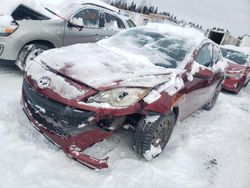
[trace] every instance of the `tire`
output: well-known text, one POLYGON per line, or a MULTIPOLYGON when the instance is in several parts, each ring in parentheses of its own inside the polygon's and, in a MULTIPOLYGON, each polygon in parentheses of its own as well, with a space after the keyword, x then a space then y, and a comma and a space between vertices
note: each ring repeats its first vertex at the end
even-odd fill
POLYGON ((148 116, 144 117, 142 117, 137 126, 134 134, 133 143, 133 147, 136 153, 138 154, 147 160, 151 160, 156 157, 160 154, 167 144, 169 140, 173 130, 175 123, 175 114, 172 112, 167 115, 164 115, 160 116, 153 122, 148 121, 148 116), (150 150, 152 151, 152 147, 157 150, 157 152, 150 152, 150 150))
POLYGON ((250 79, 247 81, 246 82, 244 85, 244 87, 246 87, 250 81, 250 79))
POLYGON ((47 46, 42 44, 28 44, 30 45, 25 45, 21 50, 19 54, 17 59, 16 64, 21 71, 24 72, 27 65, 29 61, 33 60, 34 59, 44 51, 51 49, 47 46))
POLYGON ((235 92, 233 93, 235 94, 239 94, 239 93, 241 90, 243 86, 242 87, 242 83, 239 83, 235 92))
POLYGON ((212 110, 215 105, 221 90, 221 85, 216 91, 212 98, 203 106, 203 110, 204 109, 208 111, 212 110))

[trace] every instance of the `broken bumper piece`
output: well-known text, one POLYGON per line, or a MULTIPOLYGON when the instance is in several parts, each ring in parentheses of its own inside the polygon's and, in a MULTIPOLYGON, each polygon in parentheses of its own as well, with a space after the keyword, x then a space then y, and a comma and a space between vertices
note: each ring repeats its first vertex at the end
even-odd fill
POLYGON ((86 166, 93 169, 98 169, 107 168, 108 166, 107 162, 108 158, 102 159, 97 159, 88 155, 84 153, 84 150, 96 143, 104 140, 110 137, 112 134, 111 132, 107 132, 100 130, 102 129, 97 128, 90 131, 79 134, 78 135, 66 138, 65 137, 61 137, 51 132, 43 126, 38 123, 32 116, 28 110, 26 107, 23 108, 25 113, 28 117, 34 127, 38 130, 47 138, 57 146, 61 148, 68 156, 75 159, 86 166))
POLYGON ((57 146, 61 148, 68 156, 75 159, 86 166, 92 169, 100 169, 107 168, 108 166, 107 162, 108 158, 102 159, 97 159, 88 155, 84 153, 84 150, 96 143, 99 142, 103 141, 103 140, 108 138, 113 134, 110 132, 105 132, 98 128, 95 128, 86 132, 84 132, 74 136, 64 137, 57 135, 56 134, 51 132, 42 125, 37 121, 35 120, 30 112, 24 103, 23 108, 24 111, 34 127, 42 133, 43 135, 57 146))
POLYGON ((92 169, 100 169, 108 167, 107 163, 107 159, 97 159, 88 155, 84 154, 84 150, 98 142, 100 142, 110 137, 112 134, 111 132, 107 132, 94 125, 87 121, 95 116, 94 112, 89 111, 79 110, 73 109, 44 97, 38 94, 34 89, 30 87, 28 83, 24 82, 23 87, 23 94, 21 99, 21 103, 24 111, 34 127, 38 130, 47 138, 52 142, 59 147, 69 156, 73 158, 92 169), (78 126, 82 124, 84 126, 78 126))

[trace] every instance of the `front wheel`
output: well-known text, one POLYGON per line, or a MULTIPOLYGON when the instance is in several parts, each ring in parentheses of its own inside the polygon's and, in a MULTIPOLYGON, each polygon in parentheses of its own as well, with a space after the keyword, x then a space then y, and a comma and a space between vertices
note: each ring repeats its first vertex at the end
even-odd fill
POLYGON ((147 160, 151 160, 159 155, 163 150, 167 144, 169 140, 173 130, 175 123, 175 116, 173 112, 172 112, 167 115, 163 115, 149 116, 142 117, 137 126, 136 129, 134 136, 133 142, 133 146, 136 153, 143 157, 147 160))
POLYGON ((30 45, 25 45, 21 50, 19 54, 17 59, 16 64, 19 68, 21 71, 25 71, 26 65, 27 67, 28 62, 33 60, 44 51, 49 49, 49 47, 45 45, 41 44, 28 44, 30 45))

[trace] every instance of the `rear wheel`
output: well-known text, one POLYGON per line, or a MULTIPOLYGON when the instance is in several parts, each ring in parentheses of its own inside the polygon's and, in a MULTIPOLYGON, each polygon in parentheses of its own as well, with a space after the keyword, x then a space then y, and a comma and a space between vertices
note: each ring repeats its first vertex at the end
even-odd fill
POLYGON ((211 99, 203 106, 203 110, 204 109, 209 111, 212 110, 215 105, 215 104, 217 100, 221 90, 221 86, 218 88, 217 89, 215 93, 211 99))
POLYGON ((240 92, 243 86, 243 83, 238 83, 236 90, 234 93, 237 94, 240 92))
POLYGON ((142 117, 137 126, 136 129, 134 136, 133 142, 133 146, 136 153, 148 160, 151 160, 156 157, 160 154, 167 144, 169 140, 173 130, 175 123, 175 116, 173 112, 172 112, 167 115, 157 116, 148 116, 142 117))
POLYGON ((250 81, 250 78, 249 80, 244 82, 246 82, 244 85, 244 87, 246 87, 250 81))
POLYGON ((16 64, 22 72, 23 71, 24 71, 28 63, 28 62, 33 60, 44 51, 51 49, 47 46, 42 44, 28 44, 30 45, 25 45, 21 50, 19 54, 17 59, 16 64))

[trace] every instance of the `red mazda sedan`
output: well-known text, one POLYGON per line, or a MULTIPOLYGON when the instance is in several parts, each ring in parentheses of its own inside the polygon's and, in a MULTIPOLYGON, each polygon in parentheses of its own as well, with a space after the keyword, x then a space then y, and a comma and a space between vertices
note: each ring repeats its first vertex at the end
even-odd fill
POLYGON ((159 155, 167 144, 174 126, 189 116, 197 110, 202 108, 209 110, 213 108, 221 89, 221 85, 224 79, 224 71, 227 65, 222 59, 221 51, 216 44, 204 37, 204 35, 195 30, 169 25, 151 25, 146 27, 130 29, 117 35, 94 44, 82 44, 46 51, 28 65, 24 78, 23 85, 22 103, 24 111, 34 127, 55 144, 64 150, 66 154, 91 168, 107 168, 107 159, 97 159, 85 154, 84 150, 94 144, 108 138, 118 129, 129 123, 134 129, 133 149, 141 156, 149 160, 159 155))
POLYGON ((225 58, 227 59, 228 63, 228 67, 226 71, 226 78, 223 84, 223 89, 235 93, 239 93, 242 87, 246 86, 250 80, 250 49, 237 47, 236 46, 224 45, 226 46, 221 46, 221 50, 224 57, 225 58))

